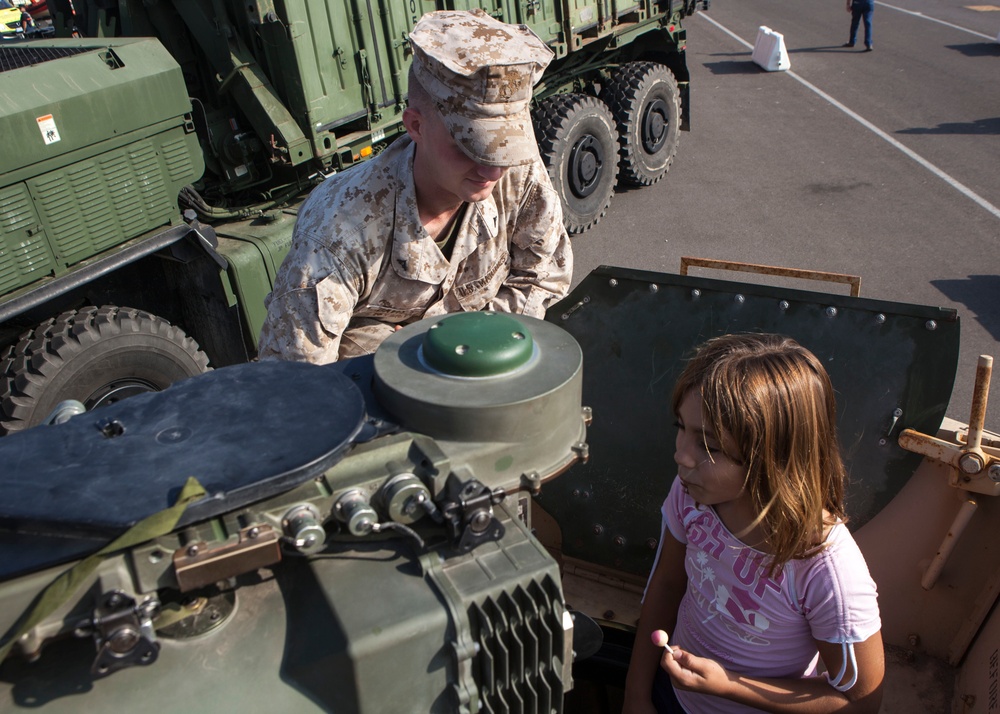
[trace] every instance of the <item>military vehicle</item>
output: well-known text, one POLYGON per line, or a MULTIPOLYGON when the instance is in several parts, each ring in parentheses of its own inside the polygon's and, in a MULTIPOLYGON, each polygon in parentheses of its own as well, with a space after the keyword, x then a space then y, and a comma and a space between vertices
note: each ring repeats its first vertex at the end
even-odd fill
MULTIPOLYGON (((315 184, 374 155, 403 133, 401 117, 407 94, 408 32, 423 13, 438 9, 484 9, 500 19, 528 25, 554 49, 555 58, 537 89, 534 110, 542 153, 564 202, 568 230, 581 233, 604 216, 618 180, 645 186, 660 179, 669 167, 690 111, 683 19, 706 0, 531 0, 412 0, 360 4, 341 0, 170 1, 76 0, 76 26, 85 37, 14 43, 0 47, 0 119, 7 147, 0 163, 0 434, 36 425, 63 399, 77 399, 90 408, 165 386, 179 378, 255 358, 264 299, 288 250, 297 207, 315 184)), ((56 28, 67 32, 65 0, 56 3, 56 28)))
POLYGON ((660 539, 659 507, 675 474, 670 393, 686 353, 713 334, 760 330, 789 334, 817 354, 829 370, 838 398, 838 429, 849 471, 849 521, 878 585, 887 663, 883 712, 997 712, 1000 599, 1000 437, 983 429, 991 359, 982 357, 968 426, 945 418, 958 360, 959 318, 952 310, 691 276, 602 267, 587 277, 542 320, 488 313, 450 315, 406 326, 370 356, 326 366, 270 362, 228 366, 150 393, 0 439, 0 711, 104 711, 154 707, 155 711, 506 712, 618 712, 644 582, 660 539))

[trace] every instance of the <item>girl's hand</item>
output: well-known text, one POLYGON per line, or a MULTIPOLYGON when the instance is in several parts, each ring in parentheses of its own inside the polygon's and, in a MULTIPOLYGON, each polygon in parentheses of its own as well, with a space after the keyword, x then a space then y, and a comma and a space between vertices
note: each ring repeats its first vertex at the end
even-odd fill
POLYGON ((714 660, 693 655, 675 646, 672 652, 664 651, 661 661, 661 666, 670 676, 676 688, 698 692, 719 695, 725 690, 729 682, 729 674, 721 665, 714 660))

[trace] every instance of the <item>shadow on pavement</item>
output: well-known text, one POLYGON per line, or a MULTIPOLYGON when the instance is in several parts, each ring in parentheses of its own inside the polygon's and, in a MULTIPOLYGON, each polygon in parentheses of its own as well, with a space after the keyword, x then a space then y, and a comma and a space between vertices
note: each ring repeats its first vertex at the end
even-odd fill
POLYGON ((841 45, 820 46, 816 47, 792 48, 787 48, 788 54, 809 53, 860 53, 864 48, 863 43, 858 43, 856 47, 852 48, 841 45))
POLYGON ((969 57, 1000 57, 1000 43, 996 42, 980 42, 975 43, 956 45, 946 45, 948 49, 956 50, 969 57))
POLYGON ((952 301, 964 305, 972 316, 995 339, 1000 340, 1000 282, 1000 275, 970 275, 964 280, 932 280, 931 284, 952 301))
POLYGON ((703 65, 715 75, 757 74, 764 71, 750 60, 748 55, 745 61, 736 61, 708 62, 703 65))
POLYGON ((930 134, 953 135, 1000 135, 1000 116, 986 119, 981 119, 970 122, 950 122, 940 124, 936 127, 917 127, 898 130, 897 134, 930 134))

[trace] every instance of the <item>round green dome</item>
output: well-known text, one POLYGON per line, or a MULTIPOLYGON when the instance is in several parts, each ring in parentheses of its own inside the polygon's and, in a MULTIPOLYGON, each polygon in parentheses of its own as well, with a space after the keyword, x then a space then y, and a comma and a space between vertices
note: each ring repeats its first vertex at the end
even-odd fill
POLYGON ((515 370, 527 363, 533 354, 533 338, 524 324, 511 314, 489 312, 472 312, 451 315, 435 323, 425 334, 422 345, 423 356, 429 366, 438 371, 448 375, 466 377, 486 377, 504 374, 515 370))

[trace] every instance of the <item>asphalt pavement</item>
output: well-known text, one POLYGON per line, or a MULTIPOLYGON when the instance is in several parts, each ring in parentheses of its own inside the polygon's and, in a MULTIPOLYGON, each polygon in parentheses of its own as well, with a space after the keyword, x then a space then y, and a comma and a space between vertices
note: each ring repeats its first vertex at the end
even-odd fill
POLYGON ((949 416, 967 422, 978 355, 987 353, 998 358, 986 428, 1000 430, 1000 46, 1000 6, 960 4, 951 0, 900 0, 890 5, 876 1, 873 53, 864 52, 860 34, 856 49, 845 49, 851 17, 840 0, 713 0, 709 11, 686 19, 691 90, 692 131, 684 133, 671 171, 655 186, 616 193, 607 216, 592 231, 574 238, 577 282, 599 264, 677 273, 681 256, 694 256, 860 275, 863 297, 957 309, 962 321, 962 350, 949 416), (752 48, 760 25, 783 34, 791 65, 789 71, 765 72, 751 61, 752 48))

